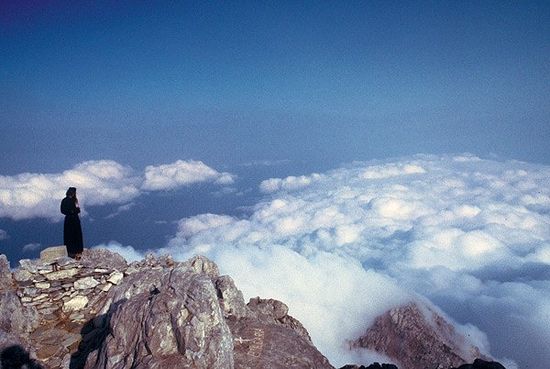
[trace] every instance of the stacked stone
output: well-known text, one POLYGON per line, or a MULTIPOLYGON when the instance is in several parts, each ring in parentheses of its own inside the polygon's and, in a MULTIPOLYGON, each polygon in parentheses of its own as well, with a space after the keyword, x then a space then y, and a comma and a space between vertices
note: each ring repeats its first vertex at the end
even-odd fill
POLYGON ((71 258, 62 255, 61 257, 50 257, 33 260, 24 259, 20 261, 20 267, 12 274, 17 286, 17 293, 23 305, 32 306, 39 312, 42 321, 54 321, 60 318, 67 318, 71 321, 82 323, 96 314, 95 308, 113 285, 117 284, 122 280, 124 271, 108 267, 91 267, 71 258))

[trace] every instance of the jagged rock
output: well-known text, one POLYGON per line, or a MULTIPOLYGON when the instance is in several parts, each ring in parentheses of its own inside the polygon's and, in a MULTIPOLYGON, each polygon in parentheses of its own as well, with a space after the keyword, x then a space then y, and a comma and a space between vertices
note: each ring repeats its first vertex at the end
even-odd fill
POLYGON ((111 288, 105 308, 105 317, 102 322, 95 323, 104 325, 90 331, 84 338, 79 354, 75 356, 74 363, 84 364, 85 369, 102 368, 205 368, 233 368, 233 345, 232 336, 224 318, 213 282, 209 276, 198 272, 204 268, 193 268, 192 263, 179 265, 172 269, 147 269, 136 272, 128 276, 117 286, 111 288), (97 345, 98 338, 104 341, 94 350, 89 350, 85 345, 90 343, 97 345))
POLYGON ((449 368, 471 362, 476 358, 482 357, 480 350, 459 333, 440 315, 428 306, 414 303, 409 304, 392 309, 376 319, 374 323, 362 337, 352 343, 352 347, 364 347, 384 354, 399 364, 399 368, 406 369, 429 368, 449 368))
MULTIPOLYGON (((150 254, 143 260, 129 264, 119 255, 102 249, 84 250, 82 261, 62 257, 46 263, 39 260, 22 260, 18 269, 11 273, 7 260, 0 259, 0 282, 13 287, 0 293, 0 350, 8 345, 17 345, 30 353, 30 357, 39 358, 45 369, 61 368, 66 369, 182 368, 295 369, 301 368, 333 369, 327 359, 316 349, 303 325, 291 316, 286 305, 278 300, 254 298, 245 304, 243 296, 229 276, 220 276, 217 265, 206 258, 198 256, 180 264, 168 256, 156 257, 150 254)), ((378 318, 373 326, 351 346, 370 348, 385 354, 399 363, 402 369, 433 368, 447 368, 469 362, 480 356, 477 348, 469 345, 469 350, 461 351, 458 347, 468 347, 468 342, 461 336, 439 315, 429 307, 410 304, 391 311, 378 318)), ((375 364, 368 366, 347 366, 356 369, 397 369, 392 364, 375 364)), ((466 366, 459 369, 503 369, 497 366, 466 366)))
POLYGON ((23 306, 20 300, 13 291, 4 291, 0 293, 0 331, 8 332, 14 335, 23 336, 28 334, 38 326, 39 322, 39 318, 36 309, 32 306, 23 306))
POLYGON ((228 323, 233 334, 235 347, 234 353, 235 357, 235 367, 242 369, 254 369, 258 368, 273 369, 300 369, 304 368, 333 369, 329 362, 314 346, 304 327, 295 319, 288 315, 288 307, 278 300, 254 298, 247 305, 248 315, 239 319, 230 316, 228 323))
POLYGON ((289 315, 288 314, 288 307, 283 303, 277 300, 269 299, 262 299, 257 297, 250 300, 247 306, 250 309, 257 319, 264 321, 268 321, 273 323, 282 325, 291 329, 311 343, 311 339, 307 331, 299 321, 289 315))
POLYGON ((231 278, 219 275, 217 265, 203 257, 196 257, 184 263, 171 263, 164 259, 150 256, 143 261, 130 264, 130 271, 118 285, 111 288, 98 317, 89 322, 83 330, 79 352, 72 356, 71 368, 158 368, 162 367, 195 368, 263 368, 270 369, 311 368, 328 369, 333 368, 328 361, 313 345, 305 329, 293 318, 288 315, 288 307, 277 300, 254 299, 246 306, 242 294, 235 286, 231 278))
POLYGON ((213 262, 207 258, 199 255, 192 258, 183 264, 190 267, 197 273, 203 273, 214 279, 219 276, 219 269, 217 265, 213 262))
MULTIPOLYGON (((39 323, 37 311, 31 306, 29 307, 23 306, 16 294, 12 291, 0 291, 0 368, 10 368, 12 364, 22 363, 33 364, 28 352, 32 347, 28 340, 29 333, 37 327, 39 323)), ((36 366, 27 366, 30 368, 36 366)))
POLYGON ((244 300, 242 292, 237 289, 231 277, 227 276, 221 276, 215 280, 215 285, 223 312, 225 317, 232 316, 238 318, 246 316, 248 311, 244 300))
POLYGON ((125 259, 120 255, 116 253, 110 251, 106 249, 98 248, 92 249, 84 249, 83 253, 82 253, 80 262, 83 267, 92 269, 99 268, 122 271, 126 269, 128 265, 125 259))
POLYGON ((10 269, 10 265, 6 255, 2 254, 0 254, 0 291, 11 289, 13 288, 12 274, 10 269))

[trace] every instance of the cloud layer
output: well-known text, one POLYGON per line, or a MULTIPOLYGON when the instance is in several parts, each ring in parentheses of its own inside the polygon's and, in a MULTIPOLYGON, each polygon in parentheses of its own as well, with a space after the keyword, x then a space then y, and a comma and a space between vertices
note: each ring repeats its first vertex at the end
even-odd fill
POLYGON ((66 188, 73 186, 78 188, 78 196, 84 205, 126 204, 146 191, 171 190, 181 187, 201 182, 212 182, 221 185, 227 185, 233 182, 234 176, 228 173, 220 173, 199 161, 185 161, 179 160, 173 163, 156 166, 146 166, 143 176, 131 168, 110 160, 87 161, 61 173, 49 174, 25 173, 14 176, 0 176, 0 216, 17 220, 40 217, 54 219, 60 218, 59 209, 59 202, 65 195, 66 188))
POLYGON ((197 253, 207 255, 219 264, 223 272, 232 275, 247 297, 260 296, 277 298, 289 304, 292 314, 303 322, 320 348, 336 366, 357 358, 344 349, 345 341, 361 334, 377 315, 390 307, 421 296, 427 298, 460 323, 459 328, 500 359, 510 357, 524 366, 534 367, 550 361, 545 342, 550 342, 550 167, 524 163, 483 160, 471 155, 457 156, 418 156, 390 162, 359 163, 322 174, 263 181, 259 188, 269 194, 245 220, 214 214, 204 214, 180 220, 178 232, 163 250, 183 259, 197 253), (483 332, 487 333, 490 348, 483 332))
POLYGON ((146 166, 144 176, 145 177, 142 188, 146 190, 165 190, 174 189, 183 186, 201 182, 214 182, 223 185, 233 184, 234 180, 234 176, 229 173, 220 173, 199 161, 185 161, 179 160, 173 163, 157 166, 146 166))

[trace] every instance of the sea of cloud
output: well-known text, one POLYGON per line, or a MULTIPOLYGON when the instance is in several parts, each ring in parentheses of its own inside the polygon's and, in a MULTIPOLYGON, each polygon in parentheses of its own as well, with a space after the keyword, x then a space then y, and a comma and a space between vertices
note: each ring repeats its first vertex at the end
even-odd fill
MULTIPOLYGON (((390 308, 412 300, 426 299, 442 310, 453 323, 483 350, 504 361, 509 369, 516 367, 515 361, 523 367, 541 367, 550 364, 550 354, 547 348, 550 335, 550 167, 513 161, 484 160, 472 155, 448 156, 429 156, 421 155, 385 162, 354 163, 326 173, 295 177, 269 179, 258 185, 265 195, 248 217, 240 219, 221 214, 203 214, 180 220, 178 231, 161 251, 183 260, 195 254, 206 255, 218 263, 222 271, 232 276, 247 297, 259 296, 280 299, 289 305, 291 314, 304 323, 318 348, 336 365, 361 360, 367 362, 378 358, 369 352, 349 352, 345 343, 361 335, 377 316, 390 308)), ((140 257, 133 249, 118 245, 115 249, 132 257, 140 257)))
POLYGON ((77 187, 78 196, 83 204, 90 205, 122 204, 120 211, 124 211, 124 206, 132 206, 128 203, 145 192, 173 190, 185 186, 201 182, 211 182, 224 186, 233 183, 234 177, 231 173, 219 172, 200 161, 187 161, 179 160, 173 163, 147 166, 142 173, 112 160, 99 160, 97 161, 87 161, 61 173, 42 174, 36 173, 24 173, 13 176, 0 176, 0 218, 4 217, 17 220, 41 217, 55 220, 60 218, 59 204, 69 186, 77 187))
MULTIPOLYGON (((352 362, 369 362, 383 359, 367 351, 348 351, 347 342, 360 336, 378 315, 390 308, 412 300, 428 301, 439 309, 466 335, 483 350, 504 361, 508 369, 517 367, 508 357, 523 367, 546 367, 550 365, 550 353, 547 349, 550 335, 550 167, 514 161, 485 160, 472 155, 448 156, 419 155, 387 161, 353 163, 329 172, 265 180, 257 185, 264 195, 246 217, 238 218, 222 214, 201 214, 179 220, 177 232, 158 253, 169 253, 181 261, 195 254, 206 255, 219 265, 222 272, 231 275, 246 297, 277 298, 290 306, 290 313, 305 325, 317 347, 337 366, 352 362)), ((0 178, 0 216, 9 216, 15 219, 47 214, 47 199, 54 194, 56 211, 60 197, 53 192, 54 185, 66 184, 69 179, 86 189, 87 203, 108 201, 126 206, 143 191, 167 190, 194 182, 194 178, 224 185, 232 183, 233 175, 215 171, 197 162, 181 162, 146 168, 143 176, 113 161, 86 162, 58 175, 24 175, 0 178), (15 200, 26 192, 15 193, 17 188, 33 189, 21 206, 15 200)), ((112 241, 106 246, 132 260, 142 257, 144 253, 112 241)))

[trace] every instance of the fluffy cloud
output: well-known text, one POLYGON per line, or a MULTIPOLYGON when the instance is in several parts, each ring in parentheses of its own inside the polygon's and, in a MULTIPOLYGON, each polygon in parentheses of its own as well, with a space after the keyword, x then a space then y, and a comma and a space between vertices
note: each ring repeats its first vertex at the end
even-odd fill
POLYGON ((102 205, 108 203, 125 203, 139 194, 139 178, 135 177, 131 169, 113 161, 102 160, 100 161, 88 161, 77 165, 73 168, 60 173, 52 174, 25 173, 14 176, 0 176, 0 217, 8 217, 16 220, 35 217, 54 218, 60 218, 59 202, 65 195, 65 191, 70 186, 78 187, 78 195, 82 203, 89 205, 102 205))
MULTIPOLYGON (((197 253, 207 255, 219 264, 223 272, 232 275, 247 297, 260 296, 277 298, 288 303, 292 314, 303 322, 318 346, 337 365, 354 360, 353 354, 344 349, 346 340, 356 338, 379 313, 406 300, 425 297, 443 309, 461 330, 479 339, 480 344, 500 359, 508 356, 525 366, 533 367, 550 361, 545 344, 550 337, 548 310, 550 303, 550 210, 549 167, 518 162, 500 162, 464 155, 459 157, 443 156, 418 156, 393 162, 361 163, 322 174, 264 181, 260 188, 270 195, 255 206, 249 217, 238 219, 224 215, 206 214, 180 220, 178 232, 163 250, 183 259, 197 253), (486 333, 491 346, 485 345, 486 340, 478 328, 486 333)), ((362 359, 374 358, 363 351, 362 359)))
POLYGON ((290 176, 286 178, 282 179, 278 178, 273 178, 263 181, 260 185, 260 190, 265 193, 270 193, 275 192, 281 190, 285 190, 290 191, 307 187, 312 183, 317 181, 321 179, 321 175, 317 174, 313 174, 309 176, 290 176))
POLYGON ((146 191, 174 189, 178 187, 195 183, 208 181, 223 185, 232 184, 234 179, 230 173, 220 173, 200 162, 191 161, 187 162, 181 160, 171 164, 156 166, 148 166, 142 176, 131 168, 110 160, 85 161, 71 169, 60 173, 49 174, 25 173, 13 176, 0 176, 0 217, 12 218, 16 220, 39 217, 54 219, 60 219, 59 204, 69 186, 77 187, 79 199, 84 206, 91 205, 121 204, 120 212, 124 210, 124 206, 146 191))
POLYGON ((23 246, 22 250, 24 253, 37 251, 38 250, 42 247, 40 243, 30 243, 23 246))
POLYGON ((145 168, 143 190, 169 190, 199 182, 214 182, 223 185, 233 184, 235 178, 229 173, 221 173, 209 167, 200 161, 185 161, 179 160, 173 163, 156 166, 148 166, 145 168))
POLYGON ((116 241, 112 241, 96 245, 91 248, 106 248, 121 255, 129 262, 137 261, 142 259, 143 255, 137 251, 131 246, 125 246, 120 243, 116 241))

